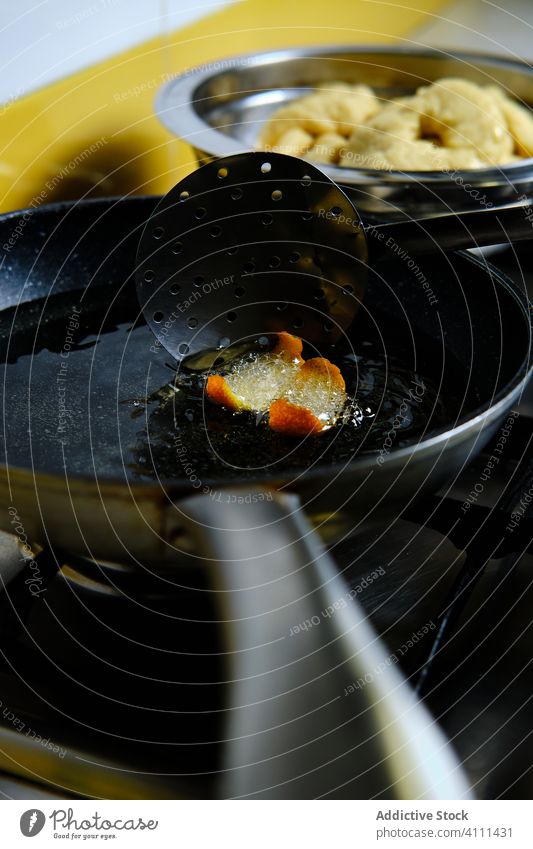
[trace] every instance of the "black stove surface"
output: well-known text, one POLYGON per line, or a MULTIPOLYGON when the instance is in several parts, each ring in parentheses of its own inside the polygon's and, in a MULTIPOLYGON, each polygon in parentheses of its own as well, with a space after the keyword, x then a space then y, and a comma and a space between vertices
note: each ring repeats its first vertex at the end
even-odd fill
MULTIPOLYGON (((1 535, 0 567, 7 586, 0 599, 0 792, 6 798, 37 798, 41 796, 204 797, 224 795, 220 744, 226 695, 217 614, 201 571, 185 566, 176 579, 114 563, 95 563, 45 549, 36 557, 31 589, 26 571, 10 580, 20 555, 15 538, 1 535)), ((533 790, 532 755, 533 557, 533 391, 531 386, 517 411, 513 411, 491 443, 450 487, 385 526, 375 523, 331 549, 334 558, 385 643, 453 743, 479 798, 529 798, 533 790), (376 570, 382 576, 378 582, 366 580, 376 570)), ((530 249, 501 253, 497 263, 516 277, 532 265, 530 249)))

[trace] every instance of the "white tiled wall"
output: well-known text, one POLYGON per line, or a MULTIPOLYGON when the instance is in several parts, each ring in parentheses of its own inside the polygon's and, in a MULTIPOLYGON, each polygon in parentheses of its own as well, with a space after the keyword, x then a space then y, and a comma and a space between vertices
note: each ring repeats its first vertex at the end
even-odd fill
POLYGON ((40 87, 167 30, 175 29, 229 4, 233 0, 16 0, 0 0, 0 102, 5 102, 20 96, 27 91, 40 87))
MULTIPOLYGON (((28 91, 40 87, 167 30, 175 29, 233 2, 247 2, 247 0, 19 0, 15 2, 0 0, 0 103, 16 98, 28 91)), ((428 22, 412 34, 413 42, 459 49, 475 49, 492 53, 496 52, 533 60, 533 0, 457 0, 448 5, 437 15, 428 16, 428 22)), ((308 0, 312 4, 324 0, 308 0)), ((381 0, 364 0, 377 3, 381 0)), ((384 11, 390 1, 384 3, 384 11)))
POLYGON ((427 23, 412 35, 423 44, 458 50, 469 50, 502 55, 511 58, 533 60, 533 0, 457 0, 444 8, 437 16, 428 17, 427 23))

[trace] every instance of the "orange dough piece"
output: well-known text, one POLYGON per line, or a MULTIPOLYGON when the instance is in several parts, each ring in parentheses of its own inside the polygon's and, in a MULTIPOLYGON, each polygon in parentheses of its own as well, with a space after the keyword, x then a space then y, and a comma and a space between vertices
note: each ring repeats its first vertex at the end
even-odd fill
POLYGON ((304 407, 295 405, 284 399, 278 399, 271 404, 269 411, 269 425, 272 430, 294 436, 303 436, 314 433, 318 433, 324 430, 324 425, 310 410, 304 407))
POLYGON ((308 360, 304 362, 298 376, 300 380, 311 376, 328 381, 332 385, 334 385, 340 389, 345 391, 345 382, 340 370, 337 366, 325 358, 317 357, 308 360))
MULTIPOLYGON (((308 434, 321 432, 328 427, 307 407, 295 404, 283 398, 274 401, 269 410, 269 424, 272 430, 296 436, 304 436, 308 434)), ((345 390, 345 382, 339 368, 328 360, 324 358, 317 357, 304 362, 300 368, 297 377, 297 381, 319 380, 335 386, 341 390, 345 390)))
POLYGON ((236 410, 242 409, 242 407, 234 394, 229 387, 225 379, 220 375, 212 375, 207 378, 206 391, 207 395, 214 403, 228 407, 229 409, 236 410))
MULTIPOLYGON (((248 409, 232 391, 226 379, 220 375, 212 375, 208 377, 206 385, 206 394, 212 402, 225 406, 234 411, 240 411, 248 409)), ((278 338, 275 346, 272 351, 272 354, 279 355, 292 362, 305 363, 301 356, 303 344, 301 339, 285 331, 278 333, 278 338)))
POLYGON ((303 363, 304 362, 301 356, 303 345, 301 338, 292 335, 285 331, 283 331, 278 334, 278 341, 272 352, 276 354, 282 354, 293 360, 298 360, 303 363))
POLYGON ((222 405, 234 411, 251 410, 261 410, 269 414, 269 424, 272 430, 294 436, 303 436, 324 431, 330 428, 339 414, 345 402, 345 382, 338 367, 325 358, 317 357, 304 361, 301 355, 303 347, 302 340, 286 332, 281 332, 270 355, 269 367, 274 369, 275 376, 280 374, 279 369, 283 369, 281 381, 277 382, 274 375, 271 395, 265 392, 264 373, 254 390, 235 382, 236 378, 230 374, 226 377, 214 375, 207 377, 206 394, 212 402, 222 405))

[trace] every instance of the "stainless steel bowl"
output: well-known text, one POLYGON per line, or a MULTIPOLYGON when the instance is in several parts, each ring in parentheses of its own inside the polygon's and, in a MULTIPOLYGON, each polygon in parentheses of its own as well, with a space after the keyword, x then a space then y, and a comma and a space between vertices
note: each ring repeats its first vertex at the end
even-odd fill
MULTIPOLYGON (((382 98, 410 94, 419 86, 446 76, 459 76, 480 84, 499 84, 510 94, 529 105, 533 104, 533 69, 525 63, 477 54, 385 47, 333 46, 329 47, 291 49, 239 56, 193 69, 165 84, 157 95, 156 108, 159 119, 172 132, 192 145, 200 163, 216 157, 256 148, 261 126, 282 103, 301 96, 321 82, 338 80, 368 83, 382 98)), ((530 196, 533 192, 533 159, 525 159, 519 163, 483 169, 449 172, 406 172, 320 166, 328 175, 346 190, 361 211, 372 219, 391 219, 406 215, 430 215, 449 208, 457 211, 499 203, 516 197, 516 192, 530 196)))

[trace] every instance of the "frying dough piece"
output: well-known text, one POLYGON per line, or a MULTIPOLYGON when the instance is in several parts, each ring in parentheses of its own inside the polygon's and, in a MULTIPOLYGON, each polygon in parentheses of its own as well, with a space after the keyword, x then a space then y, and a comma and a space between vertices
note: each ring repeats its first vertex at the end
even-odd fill
POLYGON ((447 149, 438 147, 429 141, 419 139, 412 141, 398 141, 391 144, 384 150, 373 153, 353 153, 349 149, 341 160, 341 165, 364 168, 378 168, 390 170, 411 171, 427 170, 444 171, 460 169, 473 169, 487 165, 476 156, 475 152, 468 148, 447 149))
POLYGON ((416 97, 417 106, 420 110, 420 133, 422 137, 432 136, 438 139, 444 148, 460 148, 471 147, 480 160, 486 163, 501 163, 507 161, 514 151, 514 141, 508 130, 506 121, 499 106, 487 91, 467 80, 456 78, 444 78, 430 86, 418 89, 416 97))
POLYGON ((301 340, 287 333, 280 333, 277 344, 273 351, 246 358, 236 363, 226 376, 216 375, 209 376, 206 385, 206 394, 210 400, 237 412, 245 410, 268 413, 269 426, 275 431, 295 436, 303 436, 322 432, 330 428, 341 414, 347 401, 344 380, 338 367, 326 359, 318 357, 304 362, 301 356, 302 346, 301 340))
POLYGON ((508 161, 512 158, 513 143, 502 114, 482 89, 464 80, 448 79, 418 90, 415 96, 400 98, 388 104, 366 126, 356 129, 345 148, 340 164, 345 166, 382 168, 401 171, 467 169, 482 167, 490 162, 508 161))
POLYGON ((520 157, 533 157, 533 114, 527 109, 508 97, 502 89, 496 86, 487 86, 485 90, 492 97, 498 105, 507 123, 509 131, 515 143, 515 153, 520 157))
POLYGON ((303 436, 314 433, 319 433, 330 428, 341 413, 346 403, 345 382, 338 367, 325 358, 313 358, 303 363, 299 368, 294 380, 284 398, 274 400, 269 409, 269 425, 273 430, 295 436, 303 436))
POLYGON ((278 140, 272 149, 276 152, 285 153, 285 154, 299 157, 306 153, 313 144, 313 136, 299 127, 294 127, 287 130, 278 140))
POLYGON ((420 134, 420 114, 414 107, 415 99, 406 97, 385 104, 379 113, 364 126, 356 128, 342 152, 340 164, 344 166, 385 169, 413 170, 421 167, 433 169, 440 167, 433 151, 433 147, 425 142, 421 145, 417 144, 420 134))
POLYGON ((364 85, 351 86, 341 83, 331 83, 324 87, 320 88, 310 94, 286 104, 276 111, 264 127, 260 139, 260 146, 267 150, 274 149, 288 130, 297 127, 314 137, 327 133, 336 133, 347 136, 357 124, 365 121, 379 110, 379 102, 370 88, 364 85))
POLYGON ((487 166, 487 162, 481 160, 473 149, 465 147, 452 148, 439 148, 438 156, 440 163, 439 170, 455 170, 457 169, 464 170, 480 168, 487 166))
POLYGON ((322 108, 326 109, 327 113, 336 124, 336 130, 340 135, 347 136, 352 132, 355 126, 367 120, 379 112, 380 106, 379 100, 370 87, 362 84, 352 86, 341 83, 323 83, 318 90, 322 108))
MULTIPOLYGON (((416 97, 404 97, 385 103, 378 114, 366 123, 367 127, 374 129, 376 133, 383 136, 385 142, 390 143, 400 140, 412 141, 420 138, 420 104, 416 97)), ((355 130, 355 135, 359 131, 355 130)))
POLYGON ((441 149, 427 140, 398 138, 394 136, 389 136, 382 131, 369 127, 365 127, 353 135, 344 150, 340 162, 344 166, 406 171, 419 170, 439 170, 445 167, 441 149))
POLYGON ((287 144, 287 126, 292 128, 295 147, 287 150, 315 162, 327 164, 337 163, 345 167, 410 171, 472 169, 515 162, 521 157, 533 156, 533 114, 508 97, 502 89, 494 86, 482 87, 463 79, 450 77, 419 88, 415 94, 381 103, 368 87, 336 83, 323 84, 314 93, 288 104, 277 111, 263 129, 261 138, 266 148, 284 151, 287 144))
POLYGON ((239 360, 227 376, 210 375, 207 380, 206 389, 208 397, 213 401, 235 411, 250 410, 266 412, 274 398, 281 397, 286 394, 300 366, 304 362, 301 356, 302 340, 284 332, 278 335, 278 341, 274 349, 270 352, 239 360))
POLYGON ((305 158, 318 163, 334 163, 338 161, 340 151, 345 145, 346 139, 338 133, 325 133, 316 138, 314 145, 306 153, 305 158))

